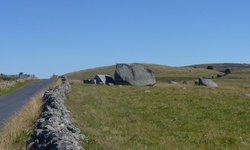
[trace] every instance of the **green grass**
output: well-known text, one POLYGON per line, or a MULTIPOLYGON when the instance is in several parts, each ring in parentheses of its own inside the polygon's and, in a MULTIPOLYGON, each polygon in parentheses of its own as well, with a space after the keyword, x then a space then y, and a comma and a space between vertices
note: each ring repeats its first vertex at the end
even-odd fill
MULTIPOLYGON (((250 145, 250 98, 244 95, 250 92, 250 71, 246 70, 234 71, 230 74, 219 79, 213 79, 220 86, 216 88, 210 88, 202 86, 195 86, 193 81, 201 77, 211 78, 223 73, 217 71, 199 68, 187 67, 171 67, 159 65, 142 64, 154 71, 157 82, 156 86, 150 87, 126 86, 121 87, 115 86, 107 86, 85 85, 80 81, 71 81, 72 88, 72 92, 68 94, 68 98, 65 102, 66 107, 71 111, 75 120, 74 122, 87 137, 83 142, 86 149, 140 149, 209 149, 227 149, 231 150, 238 149, 249 149, 250 145), (190 84, 186 85, 179 84, 175 85, 166 84, 169 81, 176 81, 180 83, 184 80, 188 80, 190 84)), ((96 73, 113 75, 116 66, 106 66, 108 67, 90 69, 69 74, 70 78, 74 79, 93 78, 96 73)))
POLYGON ((230 74, 225 77, 227 79, 250 79, 250 69, 245 69, 247 70, 242 70, 234 71, 234 72, 230 74))
MULTIPOLYGON (((250 92, 250 86, 243 87, 231 83, 231 86, 222 86, 226 83, 226 79, 223 80, 218 80, 220 87, 216 88, 209 88, 201 86, 187 85, 171 85, 164 83, 159 83, 152 87, 122 86, 124 87, 112 86, 107 86, 85 85, 80 82, 72 82, 72 92, 67 95, 68 99, 64 103, 72 113, 76 124, 87 137, 83 142, 86 149, 182 149, 248 149, 250 145, 250 98, 244 95, 250 92), (151 92, 144 92, 147 90, 151 92)), ((245 83, 245 80, 238 80, 238 82, 245 83)))
POLYGON ((9 77, 0 77, 0 81, 13 81, 17 80, 17 78, 9 77))
POLYGON ((0 96, 2 96, 10 94, 15 92, 19 89, 32 82, 37 81, 35 80, 26 80, 22 82, 18 82, 13 86, 2 88, 0 88, 0 96))

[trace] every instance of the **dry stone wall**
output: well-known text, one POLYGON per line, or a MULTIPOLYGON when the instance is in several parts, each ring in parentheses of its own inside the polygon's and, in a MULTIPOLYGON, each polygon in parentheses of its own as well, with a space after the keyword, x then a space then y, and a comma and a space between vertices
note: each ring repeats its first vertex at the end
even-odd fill
POLYGON ((27 80, 31 80, 35 78, 26 78, 24 79, 18 79, 14 81, 0 81, 0 88, 4 88, 16 86, 14 85, 19 82, 23 82, 27 80))
POLYGON ((4 88, 14 86, 16 83, 16 81, 0 81, 0 88, 4 88))
POLYGON ((66 77, 62 77, 62 84, 54 89, 46 92, 43 97, 45 104, 44 104, 42 113, 36 122, 36 126, 34 132, 31 137, 26 146, 26 150, 49 150, 47 149, 56 150, 85 150, 81 145, 80 140, 84 139, 84 135, 81 134, 79 129, 74 126, 71 121, 72 117, 71 113, 68 111, 64 105, 64 101, 66 98, 65 94, 71 90, 71 87, 66 77))

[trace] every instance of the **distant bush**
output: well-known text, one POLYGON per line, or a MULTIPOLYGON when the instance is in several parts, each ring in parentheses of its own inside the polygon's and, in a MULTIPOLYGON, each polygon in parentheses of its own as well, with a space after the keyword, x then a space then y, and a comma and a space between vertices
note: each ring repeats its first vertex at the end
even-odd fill
POLYGON ((207 66, 207 69, 213 70, 213 66, 207 66))
POLYGON ((230 74, 231 72, 231 70, 229 69, 225 69, 224 73, 226 74, 230 74))

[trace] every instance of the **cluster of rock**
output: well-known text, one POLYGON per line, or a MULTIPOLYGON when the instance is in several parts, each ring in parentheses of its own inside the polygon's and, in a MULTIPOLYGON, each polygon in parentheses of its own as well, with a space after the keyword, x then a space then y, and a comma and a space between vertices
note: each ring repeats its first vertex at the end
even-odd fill
MULTIPOLYGON (((202 77, 201 77, 197 80, 195 80, 195 85, 201 85, 209 87, 218 87, 218 86, 214 81, 210 79, 206 79, 202 77)), ((179 83, 175 81, 174 81, 169 81, 169 84, 173 84, 174 85, 179 83)), ((184 84, 188 85, 190 83, 186 80, 185 80, 181 83, 184 84)))
MULTIPOLYGON (((195 80, 195 85, 201 85, 209 87, 218 87, 218 86, 214 81, 210 79, 206 79, 201 77, 202 78, 200 78, 197 80, 195 80)), ((179 83, 175 81, 174 81, 169 81, 169 84, 173 84, 174 85, 179 83)), ((184 84, 188 85, 190 83, 186 80, 185 80, 181 83, 184 84)))
POLYGON ((115 83, 114 79, 109 75, 103 75, 97 74, 94 79, 84 79, 83 83, 84 82, 86 84, 94 84, 109 85, 114 85, 115 83))
POLYGON ((95 84, 112 85, 116 84, 117 85, 126 85, 145 86, 151 86, 155 84, 156 82, 156 80, 153 73, 150 69, 137 64, 118 64, 117 63, 116 68, 114 75, 115 79, 114 79, 109 75, 103 75, 97 74, 94 79, 84 79, 83 83, 84 82, 86 84, 95 84))
MULTIPOLYGON (((138 64, 118 64, 117 63, 116 68, 114 75, 114 79, 109 75, 103 75, 97 74, 94 79, 84 79, 83 83, 88 84, 93 84, 112 85, 126 85, 145 86, 153 86, 155 83, 156 85, 156 81, 153 71, 148 68, 142 66, 138 64)), ((200 78, 194 82, 197 85, 202 85, 210 87, 217 87, 218 85, 212 80, 210 79, 200 78)), ((174 81, 170 81, 169 84, 178 84, 178 82, 174 81)), ((188 84, 190 83, 186 80, 185 80, 181 83, 184 84, 188 84)))
POLYGON ((62 77, 62 84, 54 89, 49 91, 45 92, 43 99, 45 102, 42 113, 39 117, 35 123, 36 126, 31 138, 27 143, 26 150, 50 149, 57 150, 84 150, 80 143, 80 140, 85 138, 81 133, 80 135, 80 130, 73 125, 71 121, 72 117, 71 113, 68 111, 64 105, 64 101, 66 98, 65 94, 71 90, 71 87, 66 77, 62 77))

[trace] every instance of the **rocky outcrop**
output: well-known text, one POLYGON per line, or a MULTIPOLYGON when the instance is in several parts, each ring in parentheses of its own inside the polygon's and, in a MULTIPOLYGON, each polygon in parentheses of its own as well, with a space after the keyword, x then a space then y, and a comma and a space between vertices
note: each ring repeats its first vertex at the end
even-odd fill
POLYGON ((132 85, 141 86, 154 85, 156 82, 156 80, 152 71, 149 69, 136 64, 118 64, 116 65, 115 76, 115 82, 116 84, 125 85, 132 85))
POLYGON ((39 117, 35 124, 36 126, 34 132, 31 137, 26 146, 26 150, 45 150, 49 149, 58 150, 84 150, 79 141, 85 137, 81 133, 80 135, 80 130, 73 125, 71 121, 72 117, 71 113, 68 111, 64 105, 64 101, 66 98, 65 94, 71 90, 71 87, 66 77, 62 77, 62 84, 54 89, 46 92, 43 97, 45 104, 44 104, 42 113, 39 117))

